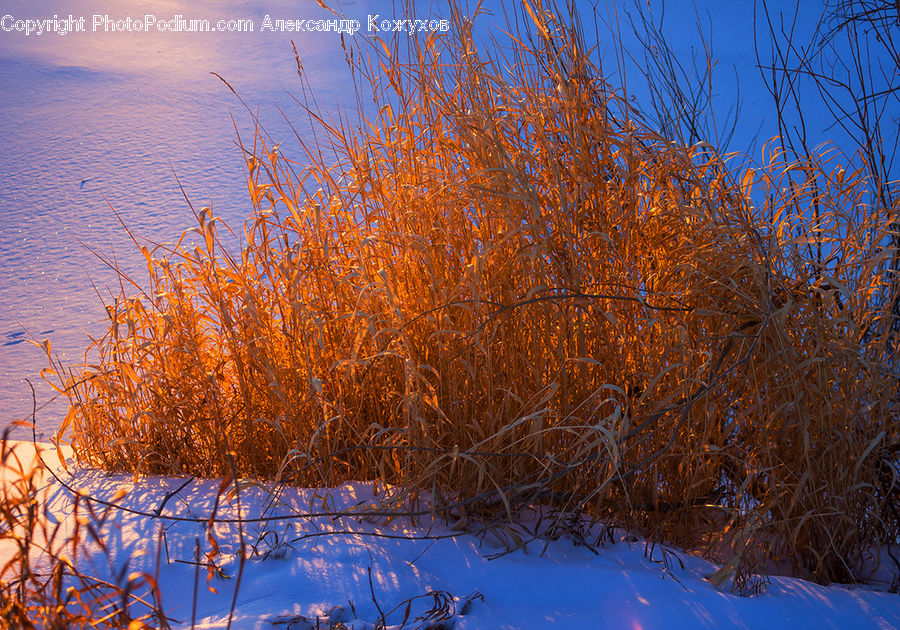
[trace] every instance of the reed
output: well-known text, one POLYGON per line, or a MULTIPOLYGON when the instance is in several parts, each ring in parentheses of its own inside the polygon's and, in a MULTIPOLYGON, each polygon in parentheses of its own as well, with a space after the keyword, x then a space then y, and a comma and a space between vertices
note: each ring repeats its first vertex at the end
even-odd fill
POLYGON ((169 628, 169 620, 163 613, 158 590, 154 577, 146 573, 121 571, 113 576, 98 576, 81 565, 86 558, 102 558, 108 553, 101 532, 110 525, 112 509, 99 510, 78 494, 73 499, 71 522, 64 523, 52 516, 50 474, 38 448, 29 443, 7 440, 8 429, 0 440, 0 564, 0 616, 4 627, 17 629, 124 628, 139 630, 146 628, 169 628))
POLYGON ((197 213, 198 224, 171 247, 141 246, 150 280, 142 288, 128 283, 108 306, 108 330, 90 346, 83 365, 53 368, 72 405, 60 431, 84 463, 121 472, 214 476, 236 474, 302 485, 334 485, 349 479, 376 479, 431 502, 437 512, 475 519, 507 519, 533 503, 592 513, 636 528, 656 540, 714 550, 729 546, 733 561, 712 579, 718 582, 775 564, 820 581, 855 579, 860 557, 900 534, 894 469, 898 435, 891 310, 899 292, 888 272, 895 212, 869 205, 870 181, 833 148, 799 164, 770 146, 754 169, 741 171, 705 145, 675 146, 655 132, 602 77, 576 28, 527 5, 528 20, 510 40, 486 53, 475 44, 471 23, 456 14, 450 32, 377 44, 354 56, 357 75, 366 79, 381 109, 359 128, 319 117, 323 144, 306 150, 302 169, 258 136, 244 148, 253 210, 238 241, 206 207, 197 213))

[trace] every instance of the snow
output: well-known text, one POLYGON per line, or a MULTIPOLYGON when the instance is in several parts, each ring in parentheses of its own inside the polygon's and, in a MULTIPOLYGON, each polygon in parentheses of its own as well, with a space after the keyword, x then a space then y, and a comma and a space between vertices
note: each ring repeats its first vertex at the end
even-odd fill
MULTIPOLYGON (((535 541, 508 553, 502 539, 523 536, 527 526, 484 535, 455 531, 451 525, 423 516, 368 522, 360 518, 333 518, 333 512, 367 509, 385 494, 371 483, 349 483, 335 489, 270 489, 246 482, 236 494, 232 486, 221 496, 216 514, 219 519, 288 515, 293 519, 246 522, 242 530, 247 559, 240 571, 240 530, 235 523, 218 522, 214 529, 220 553, 215 562, 225 577, 211 577, 194 562, 199 542, 202 560, 209 547, 205 526, 215 507, 220 482, 158 477, 136 478, 90 470, 63 470, 48 444, 43 457, 64 484, 92 496, 150 516, 110 508, 102 534, 109 555, 95 554, 90 565, 79 565, 108 580, 123 569, 157 574, 164 607, 176 628, 190 628, 196 591, 196 628, 225 628, 231 615, 231 628, 297 629, 338 627, 372 629, 384 613, 388 628, 521 629, 572 628, 763 628, 900 628, 900 596, 865 587, 823 586, 792 578, 774 576, 759 594, 745 597, 716 589, 706 579, 718 566, 677 550, 651 546, 621 530, 597 527, 579 536, 535 541), (431 621, 421 619, 434 608, 431 621)), ((73 525, 73 493, 48 476, 51 512, 70 532, 73 525)))

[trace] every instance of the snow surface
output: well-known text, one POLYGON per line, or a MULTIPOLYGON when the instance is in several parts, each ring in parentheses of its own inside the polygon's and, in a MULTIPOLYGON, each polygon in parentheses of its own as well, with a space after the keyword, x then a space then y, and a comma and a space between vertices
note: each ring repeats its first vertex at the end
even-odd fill
MULTIPOLYGON (((507 553, 499 535, 477 536, 421 517, 371 523, 357 518, 297 517, 371 507, 376 499, 373 483, 351 483, 329 490, 284 489, 276 494, 252 484, 222 495, 216 516, 223 518, 294 515, 293 520, 245 523, 243 533, 247 553, 230 627, 303 630, 340 623, 355 630, 372 629, 384 613, 388 628, 504 629, 597 628, 651 629, 656 628, 900 628, 900 596, 860 587, 824 586, 788 577, 773 577, 762 593, 748 598, 716 590, 704 577, 718 568, 714 564, 672 549, 652 548, 616 528, 611 542, 590 548, 570 538, 531 542, 526 548, 507 553), (444 606, 431 620, 420 619, 438 603, 444 606), (403 625, 407 602, 412 598, 408 618, 403 625)), ((63 472, 51 447, 45 446, 44 458, 66 484, 102 499, 112 500, 122 488, 129 492, 115 502, 127 509, 161 514, 160 519, 111 509, 103 534, 110 556, 98 555, 87 568, 97 576, 113 576, 127 564, 127 571, 157 572, 157 548, 160 540, 158 578, 164 607, 177 628, 190 628, 194 613, 197 628, 225 628, 228 622, 240 570, 240 532, 234 524, 220 523, 214 527, 221 554, 214 560, 226 577, 213 577, 208 584, 205 566, 198 574, 195 562, 197 543, 207 552, 206 522, 212 512, 220 483, 211 481, 153 477, 139 479, 89 470, 63 472)), ((73 494, 50 478, 50 496, 53 515, 71 529, 73 494)), ((602 534, 598 527, 587 540, 602 534)))

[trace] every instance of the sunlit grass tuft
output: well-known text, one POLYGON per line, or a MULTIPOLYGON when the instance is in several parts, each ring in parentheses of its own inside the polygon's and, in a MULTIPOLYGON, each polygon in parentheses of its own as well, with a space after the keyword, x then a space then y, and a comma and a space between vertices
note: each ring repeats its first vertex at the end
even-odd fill
POLYGON ((603 79, 573 28, 535 16, 534 24, 487 58, 474 43, 469 22, 457 19, 449 33, 411 40, 409 51, 375 45, 357 71, 370 79, 380 110, 361 131, 321 122, 328 139, 306 153, 302 170, 259 137, 246 150, 252 212, 239 250, 207 208, 198 213, 198 225, 162 258, 144 248, 150 282, 138 293, 123 292, 108 308, 109 330, 91 346, 98 359, 59 374, 72 404, 62 430, 84 462, 113 470, 215 476, 231 472, 303 485, 335 485, 349 479, 379 479, 450 510, 465 518, 507 518, 534 502, 591 512, 677 544, 731 545, 734 559, 713 581, 776 564, 821 581, 854 579, 859 557, 898 535, 892 458, 898 440, 891 307, 898 294, 889 274, 891 216, 868 207, 868 183, 859 172, 843 172, 836 151, 799 165, 770 150, 754 171, 741 173, 707 147, 674 146, 652 131, 603 79))
POLYGON ((74 496, 70 522, 62 522, 54 517, 50 506, 51 476, 37 446, 24 442, 14 442, 7 439, 8 429, 0 439, 0 617, 3 627, 21 629, 127 628, 134 630, 153 627, 169 628, 169 620, 163 613, 155 578, 147 573, 119 571, 114 577, 99 577, 81 564, 88 557, 105 557, 108 552, 100 533, 112 522, 110 508, 99 510, 81 496, 74 496))

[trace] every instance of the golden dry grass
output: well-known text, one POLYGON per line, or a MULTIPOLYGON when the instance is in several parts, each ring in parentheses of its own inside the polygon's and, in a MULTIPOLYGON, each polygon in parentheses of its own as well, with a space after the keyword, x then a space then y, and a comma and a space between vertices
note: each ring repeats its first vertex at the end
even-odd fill
POLYGON ((168 620, 162 612, 158 590, 153 576, 139 572, 123 573, 111 578, 98 577, 80 567, 82 560, 92 554, 105 554, 107 550, 101 533, 110 521, 111 509, 97 510, 80 496, 75 496, 70 521, 64 522, 52 516, 49 498, 51 492, 50 477, 39 447, 23 442, 12 442, 7 439, 7 430, 0 440, 0 621, 3 628, 26 629, 123 628, 138 630, 152 627, 169 628, 168 620))
POLYGON ((544 503, 612 518, 658 539, 683 544, 732 545, 734 560, 714 581, 775 562, 818 580, 852 579, 861 554, 896 537, 899 524, 887 510, 894 500, 891 446, 898 443, 890 311, 898 292, 887 270, 895 253, 888 245, 896 216, 867 206, 868 182, 834 151, 800 165, 771 150, 750 173, 735 173, 727 159, 703 147, 673 146, 648 128, 598 73, 575 29, 535 14, 534 25, 487 58, 473 43, 470 23, 458 19, 449 33, 411 41, 409 51, 375 45, 356 70, 368 77, 381 109, 363 131, 321 121, 329 139, 306 153, 302 170, 259 137, 246 150, 252 212, 239 253, 207 208, 198 213, 198 226, 173 248, 143 250, 150 280, 140 292, 125 283, 121 296, 108 306, 109 330, 91 345, 98 359, 58 372, 72 406, 61 431, 85 463, 137 473, 228 474, 233 461, 238 474, 301 484, 335 485, 346 479, 379 479, 417 495, 427 491, 437 511, 452 506, 465 517, 510 517, 525 504, 544 503))

